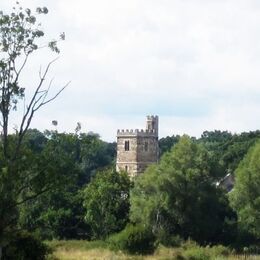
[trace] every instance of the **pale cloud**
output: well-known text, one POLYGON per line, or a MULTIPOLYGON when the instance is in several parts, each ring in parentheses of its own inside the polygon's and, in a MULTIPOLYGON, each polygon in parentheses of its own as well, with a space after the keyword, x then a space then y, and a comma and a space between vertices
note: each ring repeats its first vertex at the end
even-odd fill
MULTIPOLYGON (((252 130, 260 128, 255 116, 260 113, 260 37, 259 33, 260 19, 260 5, 257 0, 163 0, 159 1, 151 0, 92 0, 59 0, 55 1, 45 0, 23 0, 22 5, 32 7, 46 5, 50 11, 47 19, 42 21, 47 35, 54 37, 62 31, 66 31, 66 41, 61 44, 62 55, 50 73, 50 79, 55 76, 55 89, 71 80, 71 84, 55 103, 46 108, 35 118, 34 125, 42 129, 49 128, 51 120, 58 119, 60 130, 72 131, 79 120, 86 127, 86 131, 96 131, 107 140, 114 140, 117 128, 132 128, 136 125, 142 127, 146 114, 156 114, 160 115, 161 136, 186 133, 198 136, 205 130, 221 129, 236 132, 252 130)), ((44 65, 55 56, 46 53, 32 59, 30 70, 23 80, 32 83, 36 81, 40 63, 44 65)), ((3 8, 10 6, 10 1, 2 0, 3 8)))

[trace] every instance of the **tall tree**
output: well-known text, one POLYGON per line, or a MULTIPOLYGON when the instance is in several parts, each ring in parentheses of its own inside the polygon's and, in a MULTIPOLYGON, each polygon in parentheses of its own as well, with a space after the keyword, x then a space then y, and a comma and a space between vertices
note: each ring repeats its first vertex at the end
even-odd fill
POLYGON ((26 140, 30 149, 39 157, 37 164, 46 165, 46 168, 43 174, 47 178, 55 185, 54 189, 51 189, 35 199, 24 204, 20 208, 20 219, 19 223, 21 227, 31 231, 37 231, 43 239, 72 239, 85 238, 90 236, 89 227, 84 221, 84 217, 85 211, 83 207, 83 191, 86 185, 95 174, 97 170, 106 166, 110 166, 114 158, 114 150, 107 147, 111 146, 100 139, 98 135, 91 134, 91 135, 79 133, 70 134, 66 133, 58 133, 55 131, 45 131, 45 135, 34 130, 30 130, 26 136, 26 140), (48 141, 44 142, 45 138, 48 141))
POLYGON ((210 174, 210 168, 207 163, 208 157, 207 151, 201 146, 192 141, 189 137, 183 136, 171 151, 165 154, 162 158, 158 166, 153 166, 147 169, 147 171, 137 179, 131 194, 131 204, 130 217, 133 222, 141 223, 149 227, 156 233, 163 231, 170 234, 178 234, 186 239, 190 237, 201 243, 217 241, 223 233, 222 229, 226 213, 227 201, 213 183, 210 174))
POLYGON ((89 184, 84 191, 84 196, 85 218, 86 222, 90 225, 93 233, 93 238, 104 238, 108 235, 115 232, 122 230, 125 226, 128 220, 129 206, 129 193, 131 184, 129 179, 126 173, 118 173, 114 170, 108 170, 99 172, 93 179, 89 184))
MULTIPOLYGON (((28 169, 24 169, 23 165, 26 158, 23 153, 23 140, 36 111, 56 98, 65 87, 61 88, 54 96, 49 96, 49 90, 51 86, 51 81, 46 87, 44 83, 50 67, 54 61, 51 61, 44 70, 39 72, 39 82, 35 85, 35 90, 32 94, 26 105, 25 100, 25 87, 21 85, 20 78, 26 67, 30 56, 42 47, 39 41, 44 35, 40 25, 37 21, 36 15, 47 14, 49 10, 45 7, 36 9, 34 13, 29 9, 24 9, 17 3, 10 14, 4 14, 1 10, 0 15, 0 93, 1 139, 0 156, 1 160, 0 179, 0 253, 3 245, 8 242, 8 238, 11 233, 7 230, 12 230, 15 225, 17 212, 16 206, 37 195, 28 193, 28 196, 21 200, 20 196, 22 192, 30 187, 30 182, 32 179, 28 178, 28 169), (24 101, 24 112, 21 120, 21 124, 17 127, 15 138, 9 136, 9 120, 11 112, 17 109, 18 100, 24 101)), ((59 52, 56 41, 51 41, 45 46, 56 52, 59 52)), ((41 193, 47 188, 42 184, 42 188, 37 191, 41 193)), ((60 37, 64 40, 64 34, 60 37)))
POLYGON ((259 240, 260 238, 260 159, 260 142, 258 141, 249 151, 243 160, 239 165, 235 173, 235 184, 234 188, 230 194, 230 198, 231 204, 234 209, 237 213, 238 217, 238 224, 241 231, 245 231, 250 233, 254 236, 259 240))

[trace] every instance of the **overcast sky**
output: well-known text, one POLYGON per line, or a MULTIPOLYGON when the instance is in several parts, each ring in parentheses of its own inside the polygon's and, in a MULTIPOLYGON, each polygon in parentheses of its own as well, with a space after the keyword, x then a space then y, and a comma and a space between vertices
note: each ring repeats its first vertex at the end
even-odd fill
MULTIPOLYGON (((81 122, 83 131, 91 131, 99 133, 104 140, 115 141, 117 128, 144 128, 146 115, 155 114, 159 116, 160 124, 159 129, 161 137, 169 135, 186 133, 193 136, 199 136, 205 130, 227 130, 238 133, 244 131, 255 130, 260 128, 260 49, 260 0, 255 0, 74 0, 25 0, 19 2, 25 7, 47 6, 50 13, 42 18, 42 22, 47 38, 51 39, 65 31, 67 41, 60 43, 61 51, 60 57, 49 72, 49 79, 54 78, 53 90, 57 89, 71 80, 71 83, 55 102, 42 109, 34 119, 32 126, 41 129, 52 129, 51 120, 58 120, 58 130, 69 132, 74 130, 77 122, 81 122)), ((40 66, 44 66, 56 56, 44 50, 33 56, 22 80, 30 90, 35 84, 40 66)), ((0 9, 9 10, 15 1, 1 0, 0 9)), ((19 112, 13 116, 13 124, 18 124, 19 112)))

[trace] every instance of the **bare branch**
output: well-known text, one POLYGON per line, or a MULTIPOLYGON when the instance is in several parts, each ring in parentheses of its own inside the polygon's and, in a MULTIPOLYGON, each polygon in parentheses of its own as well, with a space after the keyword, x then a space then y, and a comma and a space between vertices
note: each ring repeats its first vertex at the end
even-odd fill
POLYGON ((8 210, 24 203, 27 201, 34 199, 46 192, 52 189, 52 185, 51 187, 46 188, 35 194, 27 197, 13 204, 6 208, 8 209, 8 210))
POLYGON ((23 63, 18 71, 18 73, 15 69, 16 74, 16 78, 14 82, 17 82, 20 74, 23 69, 25 66, 27 62, 29 55, 30 54, 25 54, 25 58, 23 63))
POLYGON ((16 159, 19 152, 22 141, 22 140, 30 125, 30 124, 35 112, 43 106, 57 98, 57 96, 71 83, 69 82, 63 87, 51 98, 45 101, 46 98, 48 94, 53 80, 50 81, 49 85, 47 90, 41 90, 41 88, 48 72, 50 68, 50 66, 59 58, 57 58, 49 62, 49 63, 40 79, 40 81, 28 105, 22 118, 22 120, 18 134, 18 139, 14 154, 12 161, 16 159))
POLYGON ((54 96, 46 101, 41 103, 35 110, 36 111, 42 106, 52 101, 57 98, 58 95, 72 82, 68 82, 65 86, 58 91, 54 96))
POLYGON ((39 72, 39 76, 40 80, 42 78, 41 69, 42 71, 42 66, 40 66, 39 72))
POLYGON ((34 103, 38 93, 40 89, 41 88, 47 74, 51 65, 59 58, 57 58, 49 62, 49 63, 46 68, 42 77, 41 78, 39 83, 29 104, 27 108, 27 110, 24 116, 23 117, 20 127, 19 135, 22 134, 25 122, 30 111, 34 103))

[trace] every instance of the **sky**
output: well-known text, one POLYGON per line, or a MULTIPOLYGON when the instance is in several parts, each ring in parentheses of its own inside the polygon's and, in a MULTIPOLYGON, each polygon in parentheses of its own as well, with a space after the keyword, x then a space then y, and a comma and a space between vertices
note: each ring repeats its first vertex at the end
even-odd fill
MULTIPOLYGON (((146 115, 159 115, 159 137, 187 134, 198 137, 206 130, 227 130, 233 133, 260 129, 260 121, 258 117, 260 110, 260 0, 101 0, 43 0, 20 0, 21 6, 33 9, 38 6, 46 6, 49 10, 48 15, 40 18, 47 40, 57 37, 63 31, 66 35, 66 40, 59 43, 61 51, 59 58, 52 67, 47 80, 53 79, 52 89, 53 93, 70 81, 70 84, 56 100, 37 113, 31 126, 40 129, 56 129, 60 131, 73 132, 78 122, 82 123, 82 132, 97 132, 105 141, 115 141, 117 129, 136 129, 145 127, 146 115), (51 120, 58 120, 58 126, 54 128, 51 120)), ((39 67, 44 68, 56 55, 42 48, 31 58, 21 80, 27 90, 28 99, 38 79, 39 67)), ((10 11, 15 1, 1 0, 0 9, 10 11)), ((15 111, 12 116, 12 125, 18 125, 21 114, 15 111)))

